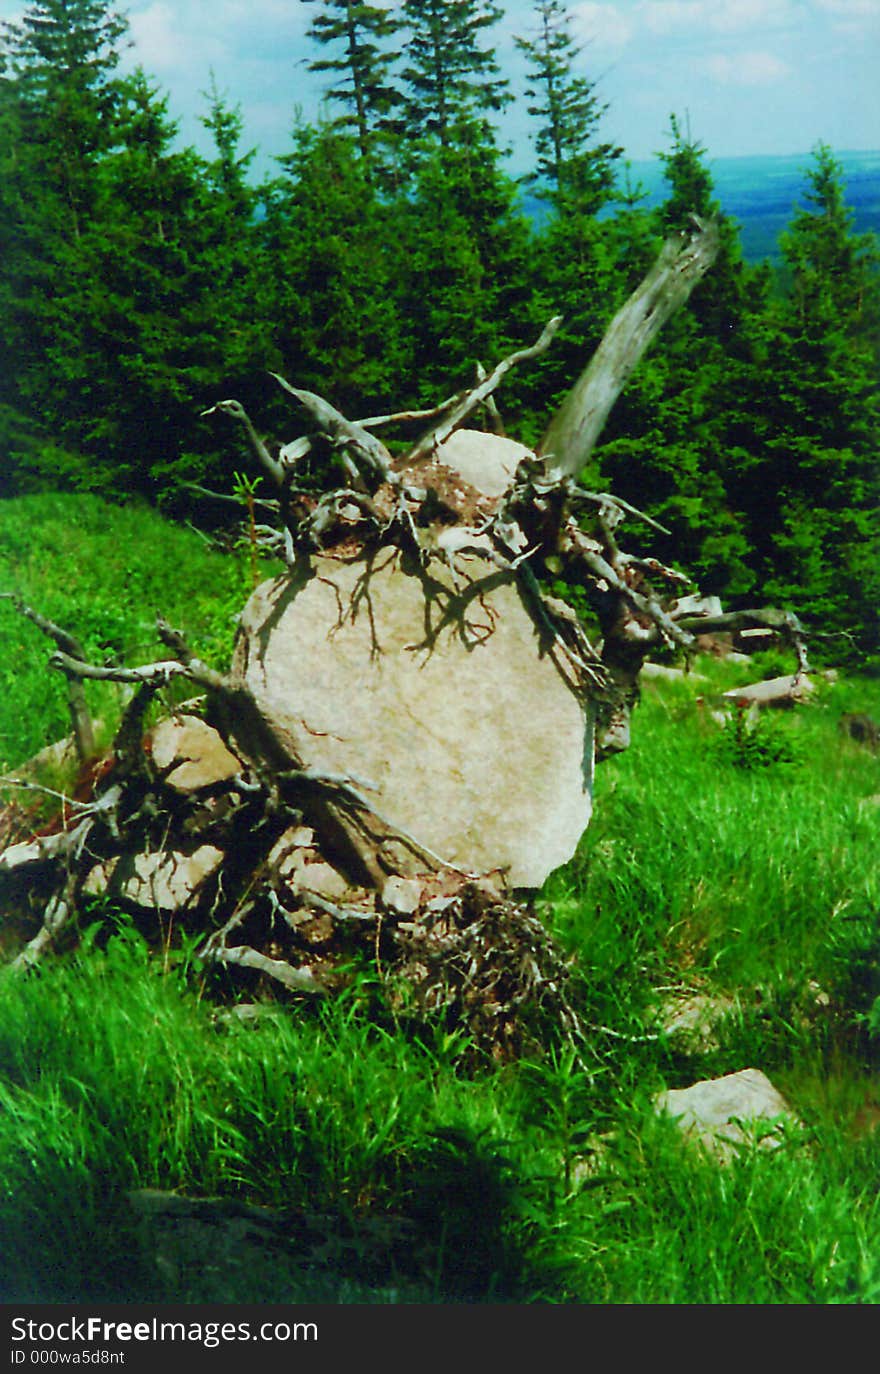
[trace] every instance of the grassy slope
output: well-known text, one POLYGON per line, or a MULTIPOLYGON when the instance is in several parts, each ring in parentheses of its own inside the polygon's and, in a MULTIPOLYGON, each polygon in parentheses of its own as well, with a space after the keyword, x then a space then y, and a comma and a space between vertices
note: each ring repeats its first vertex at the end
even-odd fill
MULTIPOLYGON (((250 570, 246 557, 229 557, 211 549, 196 532, 172 525, 139 503, 114 508, 96 497, 59 494, 43 494, 0 501, 0 592, 15 592, 45 616, 72 632, 97 663, 114 657, 133 664, 164 656, 155 632, 155 617, 159 613, 187 634, 202 656, 215 663, 225 662, 231 649, 235 615, 249 586, 250 570)), ((0 601, 0 701, 0 768, 14 766, 46 744, 65 736, 69 731, 64 678, 45 667, 55 645, 14 611, 9 602, 0 601)), ((87 684, 94 714, 111 719, 118 713, 118 689, 98 684, 87 684)))
MULTIPOLYGON (((880 683, 840 682, 759 739, 758 766, 745 770, 700 706, 742 671, 701 663, 713 680, 649 686, 636 718, 633 749, 599 769, 595 817, 577 858, 547 883, 544 911, 583 968, 585 1008, 596 1034, 581 1061, 560 1046, 544 1062, 464 1074, 454 1038, 423 1046, 372 1022, 358 989, 317 1018, 279 1013, 257 1029, 217 1023, 192 959, 158 960, 125 927, 109 947, 26 980, 0 980, 0 1296, 55 1301, 89 1297, 347 1301, 531 1299, 608 1303, 874 1302, 880 1299, 877 1175, 880 1133, 864 1129, 880 1106, 868 1020, 878 996, 878 852, 880 759, 839 740, 835 722, 844 708, 880 712, 880 683), (151 1186, 321 1211, 348 1249, 333 1276, 289 1265, 190 1278, 169 1292, 139 1257, 138 1234, 121 1201, 127 1188, 151 1186), (789 1098, 805 1125, 777 1152, 751 1150, 725 1169, 699 1158, 651 1108, 657 1090, 749 1066, 762 1067, 789 1098), (656 1007, 668 988, 730 995, 737 1007, 715 1046, 687 1059, 658 1030, 656 1007), (376 1271, 373 1228, 391 1215, 412 1224, 414 1237, 376 1271)), ((184 623, 196 643, 212 638, 219 659, 243 576, 185 531, 169 530, 147 514, 37 498, 0 509, 0 555, 15 565, 21 591, 98 646, 117 612, 115 648, 130 657, 152 652, 145 602, 184 623), (68 576, 75 551, 86 548, 77 577, 68 576)), ((22 752, 63 729, 63 705, 36 731, 20 719, 45 661, 46 644, 35 636, 30 671, 0 703, 0 727, 22 752)))

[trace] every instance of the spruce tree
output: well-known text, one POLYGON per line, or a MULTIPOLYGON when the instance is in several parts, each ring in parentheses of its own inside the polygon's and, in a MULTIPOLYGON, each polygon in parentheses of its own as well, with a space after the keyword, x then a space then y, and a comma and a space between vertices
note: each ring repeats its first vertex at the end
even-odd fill
POLYGON ((526 92, 531 101, 527 113, 540 122, 534 139, 537 156, 536 167, 527 180, 538 182, 544 193, 560 211, 596 212, 608 199, 614 184, 614 164, 624 151, 610 143, 594 144, 596 127, 609 107, 600 103, 593 83, 573 71, 582 49, 576 45, 570 34, 571 16, 564 0, 534 0, 537 32, 533 38, 515 37, 515 43, 527 58, 532 83, 526 92))
POLYGON ((518 206, 517 185, 501 168, 501 154, 474 123, 457 127, 455 142, 425 150, 417 165, 411 184, 398 199, 395 220, 402 248, 395 280, 401 318, 406 320, 413 347, 412 372, 425 404, 454 379, 459 386, 474 383, 476 362, 491 363, 528 338, 534 325, 531 229, 518 206))
POLYGON ((127 20, 104 0, 36 0, 17 22, 6 22, 0 28, 9 77, 13 80, 23 119, 23 130, 31 155, 41 158, 42 172, 61 193, 70 232, 77 238, 91 209, 93 190, 91 171, 99 155, 114 143, 114 114, 120 97, 115 75, 120 56, 120 46, 128 31, 127 20))
MULTIPOLYGON (((721 247, 711 271, 664 330, 662 345, 648 353, 614 409, 599 453, 603 477, 618 494, 640 504, 673 531, 668 549, 699 577, 701 587, 729 599, 747 595, 759 584, 750 543, 745 495, 754 465, 754 410, 742 401, 761 367, 767 274, 744 263, 737 224, 722 214, 704 149, 674 115, 670 123, 671 149, 660 154, 668 189, 666 199, 653 214, 654 250, 667 235, 693 229, 693 216, 717 222, 721 247)), ((644 221, 638 212, 636 251, 643 237, 644 221)))
POLYGON ((80 481, 90 480, 77 436, 89 423, 90 311, 94 302, 92 282, 93 259, 85 241, 100 219, 99 161, 116 145, 119 84, 115 75, 127 23, 105 0, 36 0, 17 22, 2 24, 2 102, 12 146, 7 147, 3 195, 7 240, 0 268, 0 302, 4 311, 4 335, 17 362, 0 379, 0 407, 26 419, 24 439, 7 450, 15 481, 34 468, 66 469, 80 481))
POLYGON ((846 203, 843 170, 827 145, 819 144, 806 171, 803 200, 780 242, 790 280, 783 301, 775 303, 769 318, 767 365, 752 400, 763 421, 764 440, 755 474, 763 496, 753 502, 754 542, 765 571, 771 594, 788 601, 820 627, 852 633, 864 651, 880 653, 880 560, 880 473, 877 463, 880 429, 876 357, 880 253, 876 236, 853 231, 853 213, 846 203))
POLYGON ((125 24, 108 5, 89 0, 41 0, 5 30, 6 68, 0 92, 0 112, 13 139, 1 193, 7 241, 0 269, 4 335, 16 362, 0 376, 0 421, 6 420, 8 469, 18 487, 41 484, 157 494, 182 469, 198 470, 198 412, 225 376, 233 386, 237 376, 264 363, 258 323, 251 320, 246 296, 253 257, 248 251, 254 200, 243 184, 243 158, 237 158, 235 117, 216 100, 209 116, 218 144, 217 160, 209 164, 189 150, 175 151, 176 125, 143 71, 122 78, 116 73, 125 24))
POLYGON ((260 320, 253 318, 258 260, 254 214, 257 193, 244 180, 249 157, 239 153, 240 120, 215 91, 205 121, 215 134, 216 155, 212 160, 176 146, 177 124, 168 117, 167 100, 156 91, 141 70, 123 82, 119 124, 120 146, 100 164, 102 226, 85 241, 92 259, 93 305, 89 332, 94 343, 92 396, 103 427, 90 432, 89 447, 118 484, 123 481, 152 495, 172 496, 180 478, 203 477, 210 460, 215 474, 224 462, 209 451, 216 436, 197 417, 221 385, 236 394, 241 380, 266 368, 268 355, 260 320))
POLYGON ((827 144, 819 143, 813 151, 813 162, 806 170, 802 201, 780 243, 787 272, 791 310, 805 332, 840 332, 851 338, 862 337, 876 330, 880 257, 876 235, 854 232, 854 212, 846 205, 843 167, 827 144))
POLYGON ((479 3, 475 0, 404 0, 402 10, 406 32, 405 47, 408 63, 402 72, 406 129, 413 140, 434 136, 444 148, 454 141, 454 128, 475 123, 488 133, 488 115, 502 110, 511 100, 507 81, 502 77, 494 50, 480 45, 484 31, 495 25, 504 13, 499 5, 479 3))
POLYGON ((309 62, 309 71, 332 74, 333 82, 328 91, 328 98, 345 107, 345 113, 333 122, 333 127, 352 132, 364 164, 369 166, 376 155, 376 138, 395 129, 393 114, 401 99, 390 72, 397 56, 394 41, 400 26, 388 6, 358 3, 354 0, 305 0, 309 4, 320 4, 322 12, 311 18, 307 35, 318 44, 334 48, 340 55, 309 62))
POLYGON ((244 127, 240 107, 229 105, 217 86, 215 77, 212 71, 209 89, 205 94, 209 106, 207 114, 201 117, 202 126, 211 134, 216 154, 210 164, 210 180, 215 192, 225 200, 227 212, 247 221, 255 209, 256 195, 247 180, 247 172, 256 154, 255 148, 242 153, 240 146, 244 127))
MULTIPOLYGON (((294 131, 292 152, 279 159, 284 173, 264 188, 266 215, 259 227, 266 267, 259 313, 279 355, 274 368, 298 384, 326 395, 341 410, 352 417, 392 408, 407 368, 397 351, 401 322, 394 305, 394 275, 398 268, 395 215, 367 177, 367 169, 353 138, 332 129, 303 125, 294 131)), ((288 425, 290 407, 283 403, 288 425)))

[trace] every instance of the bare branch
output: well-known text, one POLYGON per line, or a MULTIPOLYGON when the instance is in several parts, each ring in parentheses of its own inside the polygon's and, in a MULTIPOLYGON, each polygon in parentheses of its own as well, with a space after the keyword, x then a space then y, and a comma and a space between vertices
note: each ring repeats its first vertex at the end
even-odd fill
POLYGON ((428 409, 403 411, 380 416, 368 417, 357 422, 362 428, 379 428, 387 425, 412 422, 434 418, 442 414, 460 401, 462 393, 458 392, 437 405, 428 409))
POLYGON ((497 365, 477 386, 460 398, 444 419, 424 434, 407 456, 405 466, 409 467, 433 455, 438 447, 458 428, 477 406, 487 401, 505 375, 520 362, 532 359, 546 352, 562 323, 562 317, 554 317, 547 324, 535 344, 511 354, 497 365))
POLYGON ((806 631, 794 613, 771 607, 764 607, 756 609, 747 609, 713 615, 686 615, 676 619, 684 629, 716 631, 762 628, 774 629, 785 635, 805 635, 806 631))
POLYGON ((361 911, 350 908, 343 908, 323 897, 318 893, 305 888, 303 893, 307 899, 309 909, 313 909, 331 916, 336 920, 344 922, 375 922, 378 918, 377 911, 361 911))
POLYGON ((218 412, 230 415, 242 424, 258 460, 275 483, 280 486, 284 479, 284 469, 281 463, 273 457, 262 438, 258 434, 243 406, 236 400, 231 399, 219 402, 201 413, 203 418, 218 412))
POLYGON ((385 481, 395 481, 391 456, 384 444, 360 424, 350 421, 328 402, 321 397, 309 391, 293 387, 279 374, 271 372, 272 377, 303 406, 316 426, 317 431, 325 436, 339 449, 349 448, 385 481))
MULTIPOLYGON (((222 493, 214 491, 194 482, 187 482, 182 484, 186 488, 213 500, 237 505, 241 509, 242 503, 239 497, 230 493, 222 493)), ((277 500, 253 497, 253 505, 276 513, 280 510, 280 504, 277 500)))
MULTIPOLYGON (((502 416, 495 400, 494 395, 490 395, 485 402, 485 408, 492 422, 493 432, 502 437, 506 437, 506 431, 502 416)), ((486 369, 479 361, 476 365, 476 375, 479 383, 485 382, 487 376, 486 369)))
POLYGON ((75 907, 70 899, 70 895, 65 887, 65 893, 54 896, 46 906, 41 929, 15 958, 10 965, 12 969, 26 971, 34 967, 75 913, 75 907))
POLYGON ((164 685, 177 676, 192 676, 186 666, 177 661, 161 661, 134 668, 127 668, 119 666, 101 666, 88 663, 57 651, 49 661, 49 666, 58 669, 70 678, 82 680, 93 680, 135 684, 154 683, 158 686, 164 685))
POLYGON ((19 613, 30 620, 46 635, 54 641, 63 652, 77 658, 85 657, 80 643, 71 633, 45 617, 29 605, 16 593, 4 592, 0 594, 0 599, 10 600, 19 613))
POLYGON ((682 627, 698 633, 759 628, 775 629, 788 643, 796 656, 798 667, 796 677, 808 673, 809 667, 806 645, 807 631, 794 613, 771 607, 729 612, 713 616, 684 616, 678 622, 682 627))
POLYGON ((291 991, 313 995, 323 995, 325 990, 317 981, 309 968, 294 968, 286 962, 271 958, 246 945, 230 947, 221 946, 202 951, 206 959, 226 965, 233 965, 253 970, 264 974, 279 982, 291 991))
POLYGON ((623 499, 607 493, 597 493, 576 487, 572 484, 570 496, 573 505, 585 501, 601 506, 613 506, 643 521, 659 532, 667 536, 671 535, 671 531, 648 514, 623 499))

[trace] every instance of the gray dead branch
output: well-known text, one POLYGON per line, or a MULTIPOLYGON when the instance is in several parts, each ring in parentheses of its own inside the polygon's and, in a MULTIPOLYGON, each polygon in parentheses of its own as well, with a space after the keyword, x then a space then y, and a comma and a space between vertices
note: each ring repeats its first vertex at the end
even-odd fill
POLYGON ((694 218, 694 232, 669 237, 650 272, 613 319, 591 361, 552 420, 538 448, 551 477, 576 476, 584 466, 619 395, 640 360, 667 320, 680 308, 716 259, 719 243, 717 226, 694 218))
POLYGON ((735 706, 774 707, 790 708, 809 699, 815 689, 811 680, 802 673, 791 674, 750 684, 723 693, 722 700, 735 706))
POLYGON ((480 404, 488 402, 502 380, 513 367, 522 362, 534 359, 548 350, 563 321, 561 317, 554 317, 547 323, 535 344, 515 352, 497 364, 491 373, 478 379, 477 385, 446 412, 441 421, 426 432, 409 453, 406 460, 406 467, 413 467, 426 458, 434 455, 441 445, 470 415, 480 404))

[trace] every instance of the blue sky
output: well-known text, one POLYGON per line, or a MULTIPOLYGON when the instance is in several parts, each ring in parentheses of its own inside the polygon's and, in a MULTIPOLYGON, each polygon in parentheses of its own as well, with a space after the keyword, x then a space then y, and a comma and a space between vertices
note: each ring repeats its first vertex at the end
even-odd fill
MULTIPOLYGON (((666 147, 670 112, 688 117, 691 132, 712 158, 756 154, 805 154, 821 139, 836 151, 880 149, 880 0, 580 0, 572 0, 573 33, 584 46, 579 65, 608 106, 600 136, 623 146, 629 159, 645 160, 666 147)), ((171 114, 180 120, 182 140, 207 147, 199 121, 212 75, 229 102, 241 108, 247 145, 260 148, 260 169, 289 147, 289 134, 297 108, 307 118, 317 117, 327 80, 308 73, 307 62, 319 52, 304 34, 316 6, 297 0, 131 0, 118 6, 128 15, 135 46, 125 62, 140 62, 169 97, 171 114)), ((517 89, 525 75, 512 38, 530 35, 535 21, 532 0, 503 0, 506 19, 491 32, 501 61, 517 89)), ((513 170, 528 165, 529 120, 522 100, 516 113, 505 116, 503 137, 514 146, 513 170)), ((26 7, 11 0, 0 0, 0 18, 15 18, 26 7)))

